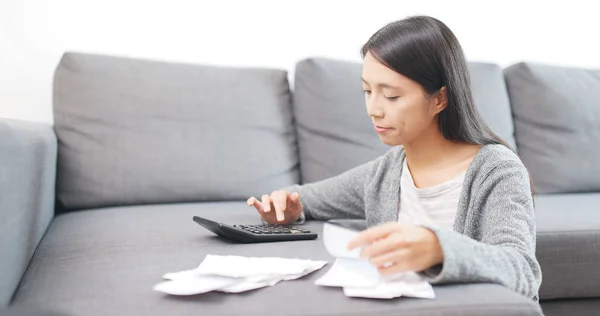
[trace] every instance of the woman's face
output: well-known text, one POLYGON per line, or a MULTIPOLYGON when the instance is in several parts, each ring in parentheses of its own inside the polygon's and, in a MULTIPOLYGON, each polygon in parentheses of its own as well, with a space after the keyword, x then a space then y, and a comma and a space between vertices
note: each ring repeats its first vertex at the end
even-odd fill
POLYGON ((387 67, 379 61, 369 52, 364 58, 362 75, 367 111, 382 142, 391 146, 402 145, 410 143, 422 135, 438 128, 436 116, 445 107, 445 95, 437 94, 433 96, 428 95, 421 85, 387 67))

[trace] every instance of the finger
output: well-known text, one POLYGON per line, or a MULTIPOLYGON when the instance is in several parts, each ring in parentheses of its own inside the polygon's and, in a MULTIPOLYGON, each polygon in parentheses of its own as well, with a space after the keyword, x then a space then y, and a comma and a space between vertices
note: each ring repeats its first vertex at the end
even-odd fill
POLYGON ((284 192, 280 191, 273 191, 271 194, 271 198, 276 211, 278 210, 281 211, 285 210, 286 207, 285 198, 284 192))
POLYGON ((262 215, 264 212, 264 210, 261 202, 256 199, 257 198, 252 197, 248 199, 248 205, 250 206, 254 206, 257 211, 262 215))
POLYGON ((403 233, 393 233, 384 238, 376 241, 369 245, 364 246, 361 252, 361 257, 366 258, 373 258, 381 255, 387 253, 393 252, 397 250, 404 249, 407 247, 408 243, 403 233))
POLYGON ((406 249, 400 249, 392 251, 373 257, 369 260, 372 265, 381 268, 385 268, 391 265, 394 265, 403 262, 409 261, 408 252, 406 249))
POLYGON ((386 237, 390 234, 401 231, 402 229, 402 225, 395 222, 391 222, 365 230, 360 233, 352 239, 348 245, 348 250, 351 250, 357 247, 362 245, 369 244, 375 241, 386 237))
POLYGON ((282 199, 280 198, 281 194, 279 191, 274 191, 271 195, 271 197, 274 202, 273 204, 274 204, 276 215, 277 220, 279 221, 283 221, 284 217, 283 210, 281 206, 281 201, 282 199))
POLYGON ((378 268, 378 272, 382 275, 391 275, 403 273, 411 271, 410 267, 409 269, 409 264, 405 261, 400 261, 392 264, 391 264, 381 267, 378 268))
POLYGON ((296 192, 294 192, 289 195, 289 200, 294 204, 298 204, 299 202, 299 194, 296 192))
POLYGON ((292 192, 294 193, 289 194, 287 200, 287 208, 288 210, 292 210, 295 212, 301 212, 302 210, 302 205, 300 201, 299 194, 296 192, 292 192))
POLYGON ((280 207, 282 211, 286 211, 287 209, 287 202, 289 194, 285 191, 278 191, 278 196, 280 207))
POLYGON ((262 204, 263 210, 265 213, 269 213, 271 210, 271 199, 269 195, 265 194, 262 197, 262 204))

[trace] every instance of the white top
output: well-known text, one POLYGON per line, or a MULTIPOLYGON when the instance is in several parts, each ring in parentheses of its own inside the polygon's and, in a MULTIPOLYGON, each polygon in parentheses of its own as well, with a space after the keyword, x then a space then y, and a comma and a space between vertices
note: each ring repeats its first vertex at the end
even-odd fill
POLYGON ((443 183, 427 188, 416 188, 405 158, 401 178, 401 189, 399 217, 399 222, 414 225, 426 224, 447 229, 452 230, 454 223, 463 182, 466 171, 443 183))

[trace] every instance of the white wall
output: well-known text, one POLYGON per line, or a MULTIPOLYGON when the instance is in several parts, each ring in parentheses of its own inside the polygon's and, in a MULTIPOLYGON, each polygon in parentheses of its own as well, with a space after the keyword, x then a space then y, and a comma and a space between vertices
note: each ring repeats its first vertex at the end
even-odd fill
POLYGON ((52 122, 51 103, 51 84, 54 68, 63 51, 70 50, 188 62, 227 65, 262 66, 293 69, 294 63, 303 57, 317 55, 359 61, 359 47, 375 31, 389 21, 415 14, 428 14, 441 19, 456 33, 469 59, 496 62, 503 66, 522 60, 587 67, 600 67, 600 48, 598 43, 600 24, 592 1, 509 1, 387 0, 337 1, 329 0, 229 1, 169 0, 161 1, 139 0, 0 0, 0 116, 33 121, 52 122))

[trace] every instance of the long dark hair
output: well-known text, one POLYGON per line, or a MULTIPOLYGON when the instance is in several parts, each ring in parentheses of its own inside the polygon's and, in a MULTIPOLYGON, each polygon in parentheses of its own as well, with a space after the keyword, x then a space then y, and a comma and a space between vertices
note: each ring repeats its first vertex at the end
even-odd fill
POLYGON ((420 84, 428 94, 433 94, 445 86, 447 95, 447 106, 438 116, 438 123, 442 134, 446 139, 480 145, 491 144, 502 144, 510 147, 491 130, 481 117, 474 103, 471 90, 469 70, 463 51, 457 39, 451 30, 442 22, 432 17, 424 16, 415 16, 390 23, 379 30, 363 45, 361 53, 363 58, 369 52, 384 65, 420 84))
MULTIPOLYGON (((462 48, 453 32, 442 22, 435 18, 427 16, 412 16, 386 25, 371 36, 363 46, 361 52, 363 58, 369 52, 382 63, 391 69, 407 77, 421 85, 427 93, 432 94, 437 92, 445 85, 447 96, 447 107, 438 114, 438 122, 441 133, 446 139, 478 145, 502 144, 514 152, 516 151, 492 131, 480 115, 474 103, 470 81, 470 74, 462 48)), ((533 196, 533 183, 530 176, 531 191, 533 196)))

